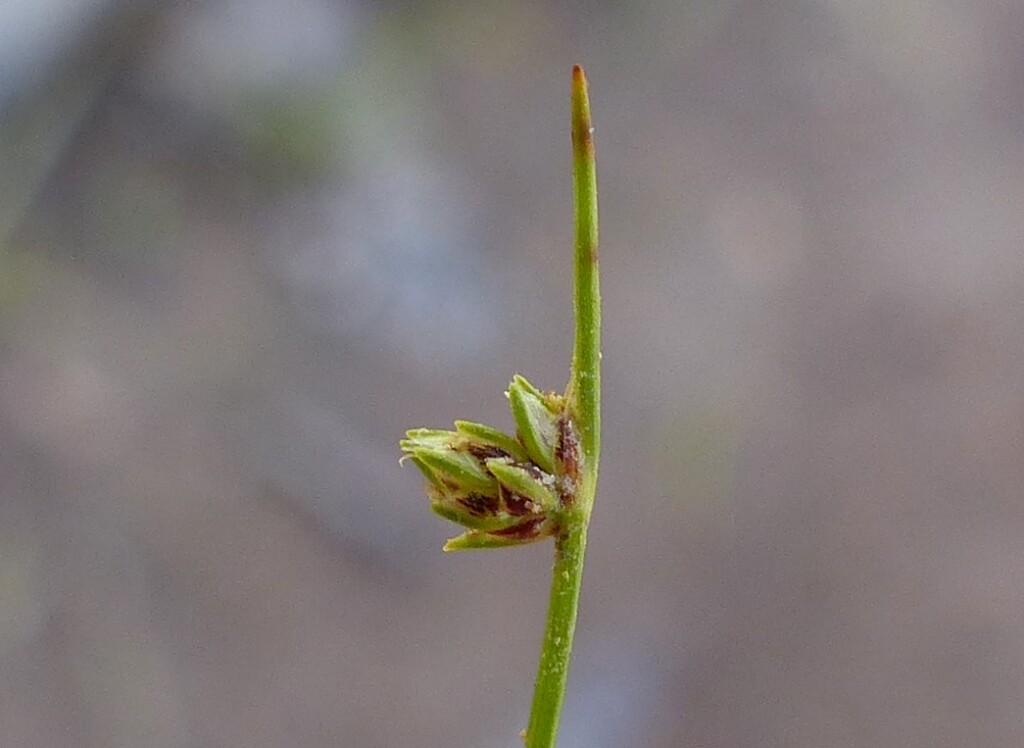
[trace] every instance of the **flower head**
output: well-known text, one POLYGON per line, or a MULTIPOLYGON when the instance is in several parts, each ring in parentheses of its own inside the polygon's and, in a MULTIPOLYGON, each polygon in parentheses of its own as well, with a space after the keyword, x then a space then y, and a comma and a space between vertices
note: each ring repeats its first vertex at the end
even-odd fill
POLYGON ((555 469, 563 401, 558 395, 542 393, 517 374, 509 388, 508 397, 517 425, 517 437, 481 424, 465 421, 455 421, 455 430, 415 429, 408 431, 400 444, 404 456, 418 467, 428 481, 426 491, 435 513, 469 529, 465 533, 448 541, 444 550, 499 547, 533 542, 553 534, 557 527, 555 516, 560 505, 555 469))

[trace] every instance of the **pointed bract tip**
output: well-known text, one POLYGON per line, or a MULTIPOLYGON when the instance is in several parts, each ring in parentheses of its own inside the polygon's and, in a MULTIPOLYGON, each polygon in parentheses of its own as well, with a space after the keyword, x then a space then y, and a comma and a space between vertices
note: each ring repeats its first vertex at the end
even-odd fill
POLYGON ((573 150, 575 158, 593 159, 593 139, 587 80, 581 66, 577 65, 573 69, 573 77, 571 89, 571 113, 573 150))

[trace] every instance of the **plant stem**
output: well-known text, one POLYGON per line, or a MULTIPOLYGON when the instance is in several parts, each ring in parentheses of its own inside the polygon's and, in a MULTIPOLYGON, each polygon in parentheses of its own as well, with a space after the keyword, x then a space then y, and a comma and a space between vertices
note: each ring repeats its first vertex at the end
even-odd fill
POLYGON ((600 303, 598 253, 598 219, 596 169, 587 84, 582 68, 577 65, 573 69, 571 98, 575 219, 574 303, 575 315, 575 340, 570 379, 566 392, 568 413, 579 435, 582 464, 573 504, 564 510, 556 543, 547 621, 537 676, 529 726, 524 737, 527 748, 551 748, 555 745, 560 714, 565 692, 577 614, 589 520, 596 489, 600 448, 600 303))
POLYGON ((598 203, 595 153, 586 78, 581 67, 577 65, 573 68, 572 103, 573 176, 575 215, 574 303, 575 319, 575 342, 570 378, 566 394, 580 434, 585 469, 596 480, 600 447, 600 413, 601 319, 599 277, 598 203))
POLYGON ((575 627, 587 532, 587 519, 581 515, 576 521, 569 523, 555 541, 556 549, 547 622, 534 694, 530 722, 525 738, 526 748, 553 748, 555 744, 560 714, 564 697, 575 627))

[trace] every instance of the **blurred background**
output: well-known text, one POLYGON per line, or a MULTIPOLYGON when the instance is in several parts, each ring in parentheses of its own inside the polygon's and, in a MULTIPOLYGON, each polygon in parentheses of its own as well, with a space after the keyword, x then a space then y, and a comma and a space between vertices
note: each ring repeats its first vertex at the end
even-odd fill
POLYGON ((583 62, 590 76, 601 182, 606 446, 561 743, 566 748, 792 746, 1001 746, 1024 744, 1024 5, 1007 0, 635 0, 631 2, 361 2, 357 0, 8 0, 0 5, 0 745, 36 748, 164 746, 494 748, 516 745, 528 711, 547 595, 550 546, 444 556, 439 547, 455 530, 429 513, 417 470, 396 464, 403 429, 472 419, 511 429, 503 390, 516 370, 547 390, 564 387, 571 341, 569 68, 583 62))

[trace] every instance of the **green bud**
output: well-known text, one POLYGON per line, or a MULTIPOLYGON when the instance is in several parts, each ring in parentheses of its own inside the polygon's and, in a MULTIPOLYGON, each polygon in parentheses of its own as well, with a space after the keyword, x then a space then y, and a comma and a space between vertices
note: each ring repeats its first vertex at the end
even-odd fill
POLYGON ((443 490, 465 493, 497 494, 497 481, 486 469, 480 460, 468 451, 440 448, 416 447, 409 452, 414 462, 435 486, 443 490))
POLYGON ((487 533, 504 530, 522 522, 523 518, 504 511, 489 497, 471 495, 463 497, 448 496, 432 501, 431 508, 435 513, 444 518, 473 530, 487 533))
POLYGON ((557 508, 558 500, 554 490, 555 482, 554 476, 541 470, 533 465, 518 464, 498 458, 490 458, 485 463, 488 470, 500 483, 506 496, 510 494, 521 498, 538 507, 537 512, 547 512, 557 508))
POLYGON ((555 449, 558 442, 558 424, 559 416, 564 407, 564 399, 553 393, 543 394, 520 375, 515 375, 507 393, 511 408, 517 427, 517 433, 520 441, 532 461, 545 472, 554 474, 555 458, 555 449))
POLYGON ((538 541, 555 534, 556 530, 555 522, 548 518, 538 518, 498 532, 480 532, 471 530, 447 541, 442 549, 447 552, 463 550, 488 549, 522 545, 538 541))
POLYGON ((446 543, 445 550, 498 547, 532 542, 552 534, 554 525, 548 515, 559 506, 554 477, 530 461, 527 449, 513 437, 481 424, 458 421, 455 430, 416 429, 408 431, 400 446, 405 453, 402 459, 410 459, 429 481, 427 491, 433 511, 442 517, 468 528, 468 532, 446 543))
POLYGON ((509 457, 518 462, 527 462, 529 458, 526 452, 516 438, 486 425, 465 421, 456 421, 455 426, 458 433, 478 444, 492 446, 504 451, 509 457))

